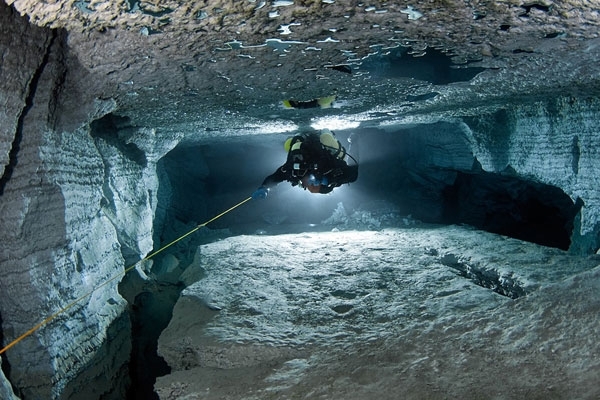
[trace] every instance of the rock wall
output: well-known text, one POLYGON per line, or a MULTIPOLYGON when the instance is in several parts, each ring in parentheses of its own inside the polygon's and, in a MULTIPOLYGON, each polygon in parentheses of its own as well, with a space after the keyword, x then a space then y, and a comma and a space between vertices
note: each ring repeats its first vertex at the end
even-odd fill
POLYGON ((46 55, 51 37, 50 31, 33 26, 27 23, 25 19, 17 18, 15 12, 3 3, 0 3, 0 52, 2 56, 0 66, 0 74, 3 78, 2 85, 0 115, 2 122, 0 126, 0 176, 4 176, 6 168, 10 161, 10 153, 13 147, 18 144, 17 132, 19 123, 30 96, 32 83, 36 73, 42 64, 46 55))
MULTIPOLYGON (((0 369, 0 398, 1 398, 5 400, 18 400, 18 399, 15 395, 13 390, 3 371, 0 369)), ((2 366, 2 361, 0 358, 0 367, 2 366)))
MULTIPOLYGON (((21 116, 17 130, 23 131, 18 148, 12 155, 10 176, 4 183, 0 207, 2 219, 0 270, 2 276, 0 309, 2 316, 5 343, 10 341, 122 270, 123 262, 115 228, 109 219, 99 211, 104 176, 100 154, 92 151, 93 143, 84 126, 77 131, 57 133, 52 130, 52 121, 59 110, 57 97, 66 71, 62 63, 65 35, 60 32, 47 32, 51 39, 42 66, 33 73, 34 84, 30 86, 30 102, 21 116)), ((114 284, 86 299, 8 351, 5 358, 10 365, 10 380, 24 398, 70 398, 65 389, 75 378, 84 380, 71 391, 79 396, 93 390, 101 393, 108 392, 121 381, 117 375, 108 373, 110 386, 92 386, 82 370, 90 371, 89 364, 107 340, 109 330, 115 329, 112 346, 117 352, 104 354, 95 376, 118 370, 127 362, 130 340, 127 328, 128 320, 121 319, 126 303, 119 295, 114 284)), ((9 70, 2 79, 11 79, 9 70)), ((98 114, 105 111, 99 106, 98 114)))
MULTIPOLYGON (((13 292, 19 292, 22 286, 16 284, 20 277, 7 278, 10 271, 7 271, 8 261, 13 257, 3 242, 9 233, 6 218, 8 210, 5 206, 5 187, 12 174, 17 160, 16 155, 20 146, 23 133, 22 120, 26 110, 31 104, 32 87, 39 78, 39 71, 47 54, 51 36, 50 31, 29 25, 25 19, 17 18, 15 12, 4 4, 0 3, 0 71, 2 82, 0 93, 0 161, 0 216, 2 221, 0 233, 3 243, 0 259, 0 273, 2 277, 0 285, 0 320, 4 331, 10 320, 18 318, 21 313, 12 316, 8 316, 7 308, 11 308, 14 313, 20 302, 12 300, 7 290, 15 285, 13 292)), ((0 373, 0 387, 2 387, 2 398, 10 398, 14 396, 10 383, 6 380, 3 371, 8 370, 6 361, 3 361, 3 369, 0 373)), ((3 345, 11 337, 2 332, 3 345)), ((17 267, 10 270, 18 271, 17 267)))
POLYGON ((600 168, 600 122, 597 117, 600 112, 600 101, 596 98, 583 98, 559 97, 554 99, 504 109, 493 114, 464 119, 472 135, 473 152, 484 170, 492 172, 510 172, 532 180, 559 187, 575 201, 580 198, 583 203, 573 237, 572 251, 586 253, 596 251, 600 246, 600 178, 597 172, 600 168))
MULTIPOLYGON (((109 397, 123 398, 128 381, 127 368, 131 346, 131 333, 126 301, 119 295, 117 279, 97 291, 93 290, 152 250, 152 222, 156 201, 157 182, 154 162, 174 146, 168 141, 157 141, 154 131, 102 123, 116 106, 114 100, 81 101, 77 111, 62 108, 72 105, 76 94, 64 92, 92 78, 81 76, 67 48, 67 36, 65 31, 33 28, 4 4, 0 4, 0 52, 2 56, 0 97, 3 106, 0 118, 0 165, 3 171, 0 189, 0 310, 3 346, 40 322, 77 300, 74 306, 7 351, 3 360, 4 368, 17 394, 25 398, 56 399, 75 399, 109 397), (81 120, 59 121, 65 115, 77 115, 81 120), (58 127, 69 125, 73 129, 65 130, 58 127)), ((0 374, 0 387, 11 388, 0 374)))

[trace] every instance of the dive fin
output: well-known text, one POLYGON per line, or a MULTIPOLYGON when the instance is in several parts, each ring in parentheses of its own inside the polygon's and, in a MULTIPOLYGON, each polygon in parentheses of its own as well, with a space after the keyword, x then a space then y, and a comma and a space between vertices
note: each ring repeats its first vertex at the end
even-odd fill
POLYGON ((282 101, 283 107, 289 109, 299 109, 320 108, 324 109, 326 108, 330 108, 335 100, 337 96, 333 95, 332 96, 328 96, 314 99, 306 101, 299 101, 291 99, 285 100, 282 101))

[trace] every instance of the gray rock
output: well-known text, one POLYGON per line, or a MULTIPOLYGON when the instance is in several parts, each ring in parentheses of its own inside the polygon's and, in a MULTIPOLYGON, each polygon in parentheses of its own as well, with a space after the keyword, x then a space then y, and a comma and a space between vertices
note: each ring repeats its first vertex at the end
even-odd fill
POLYGON ((472 400, 486 396, 518 399, 531 390, 556 398, 567 398, 574 393, 588 399, 598 395, 596 379, 598 344, 588 340, 596 329, 598 258, 567 255, 567 253, 464 228, 424 226, 419 228, 271 236, 240 236, 203 246, 202 258, 189 269, 202 268, 206 276, 183 290, 170 324, 159 339, 159 352, 172 368, 171 374, 158 379, 155 388, 162 400, 182 397, 243 399, 307 397, 397 398, 400 385, 406 399, 441 395, 472 400), (217 304, 222 310, 213 312, 207 304, 217 304), (519 291, 516 301, 507 295, 519 291))
MULTIPOLYGON (((3 370, 0 370, 0 396, 2 399, 11 400, 18 400, 18 398, 14 393, 10 383, 6 378, 4 374, 3 370)), ((2 362, 0 358, 0 366, 2 362)))

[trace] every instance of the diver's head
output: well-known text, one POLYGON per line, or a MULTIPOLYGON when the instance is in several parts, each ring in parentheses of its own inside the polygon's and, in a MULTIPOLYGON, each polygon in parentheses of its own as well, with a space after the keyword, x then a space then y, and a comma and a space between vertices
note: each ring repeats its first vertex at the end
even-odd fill
POLYGON ((310 173, 306 173, 302 178, 301 181, 302 187, 312 193, 320 193, 321 185, 321 181, 317 178, 316 178, 314 174, 310 173))

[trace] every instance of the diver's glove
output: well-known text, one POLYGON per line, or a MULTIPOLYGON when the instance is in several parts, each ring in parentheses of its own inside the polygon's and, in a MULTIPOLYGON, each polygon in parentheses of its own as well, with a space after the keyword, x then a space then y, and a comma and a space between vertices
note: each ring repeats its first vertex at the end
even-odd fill
POLYGON ((252 199, 265 199, 268 195, 268 193, 269 189, 263 186, 262 186, 252 193, 252 199))

